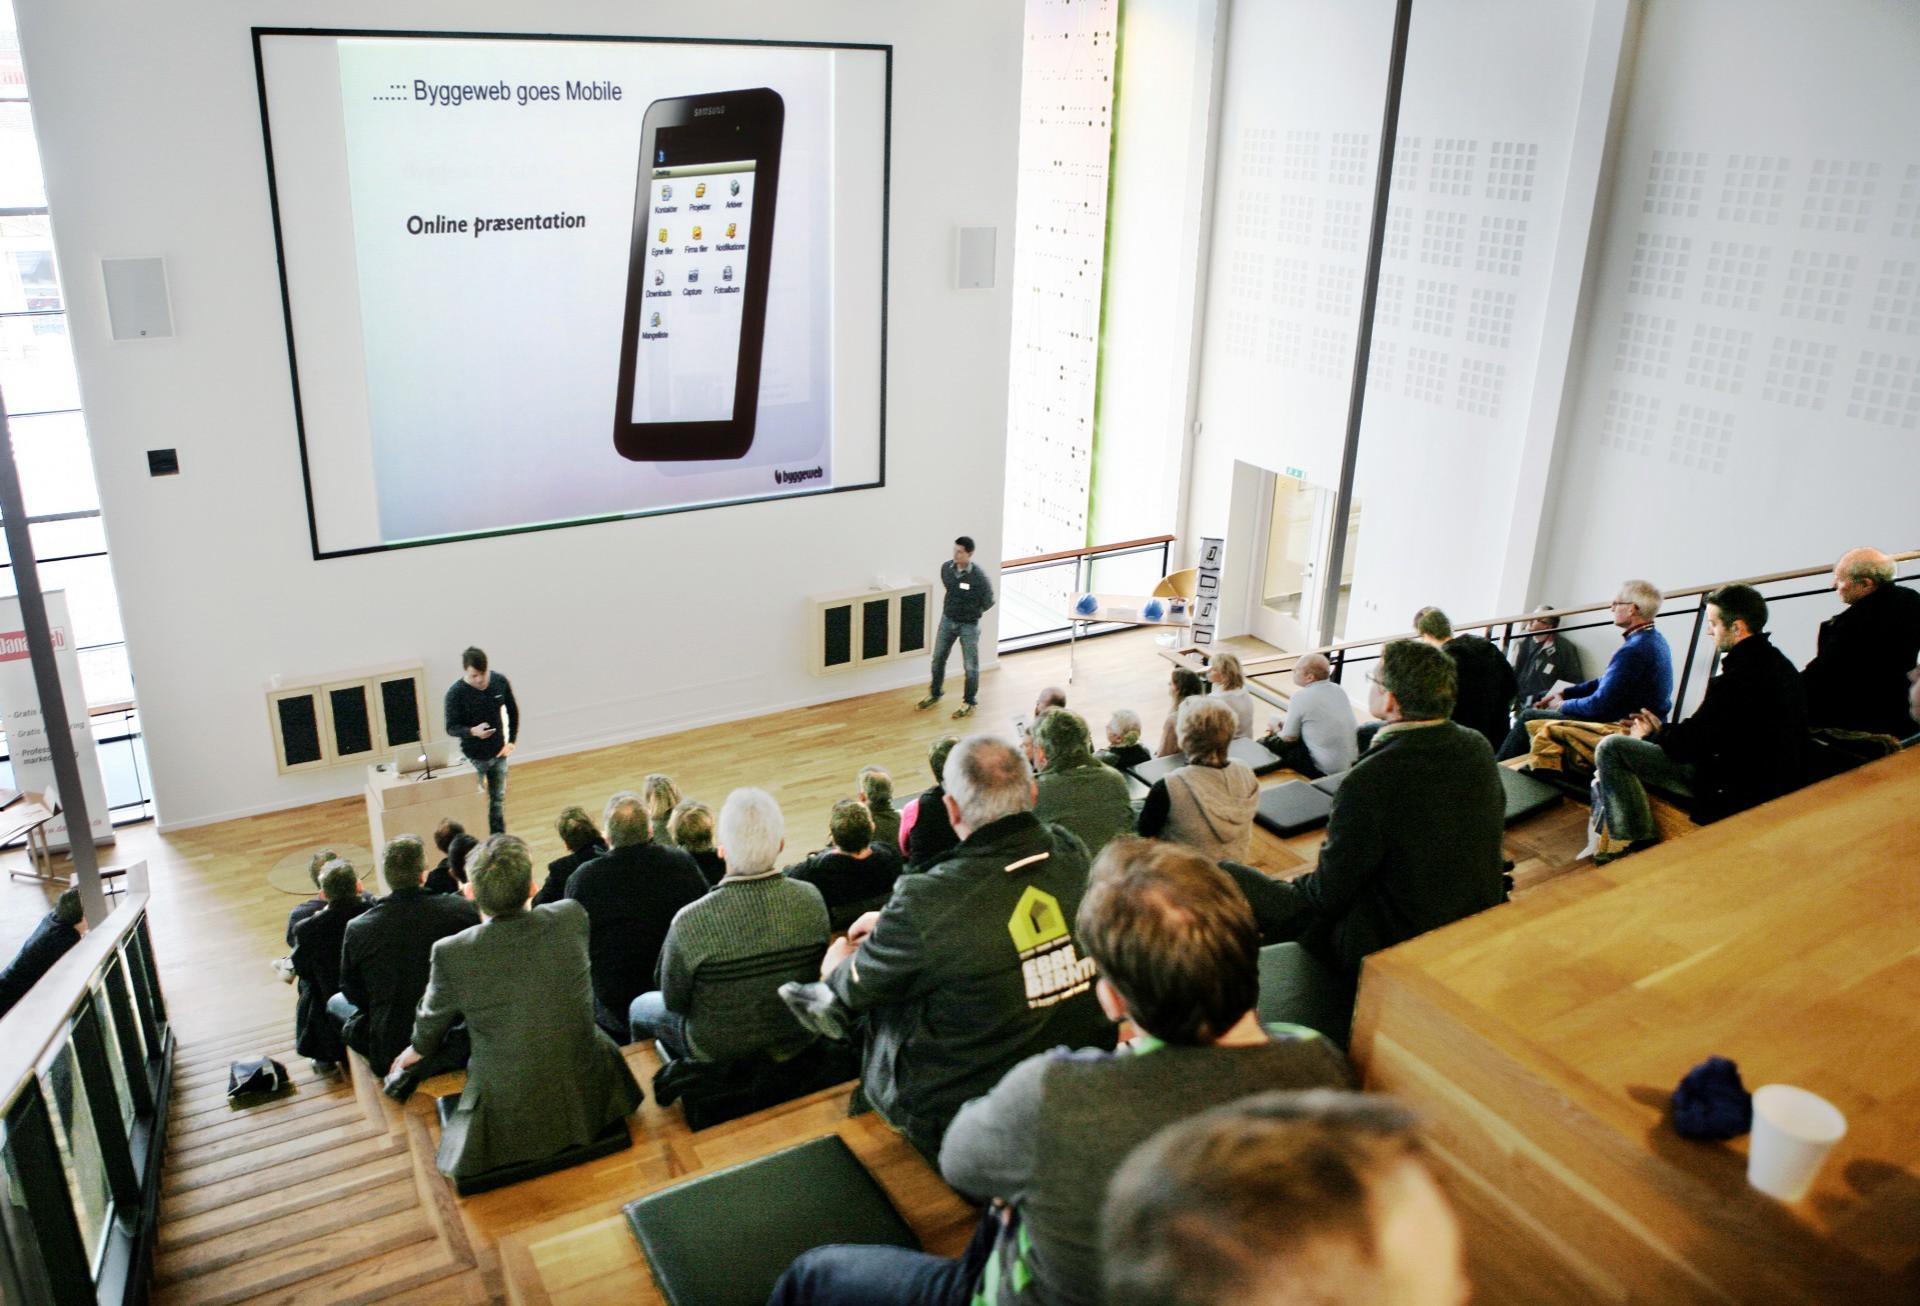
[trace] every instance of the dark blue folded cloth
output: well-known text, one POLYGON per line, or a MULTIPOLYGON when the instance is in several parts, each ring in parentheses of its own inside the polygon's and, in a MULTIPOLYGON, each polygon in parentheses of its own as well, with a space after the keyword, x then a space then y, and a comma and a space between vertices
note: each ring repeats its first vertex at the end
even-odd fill
POLYGON ((1714 1055, 1690 1070, 1672 1094, 1674 1126, 1683 1137, 1707 1140, 1728 1139, 1749 1132, 1752 1120, 1752 1100, 1741 1079, 1736 1062, 1714 1055))

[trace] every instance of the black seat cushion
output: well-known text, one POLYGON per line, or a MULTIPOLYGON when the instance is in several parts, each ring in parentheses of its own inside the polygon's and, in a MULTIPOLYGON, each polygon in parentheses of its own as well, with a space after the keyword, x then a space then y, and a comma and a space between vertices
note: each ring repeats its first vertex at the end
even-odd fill
POLYGON ((1163 779, 1173 771, 1188 764, 1184 753, 1177 752, 1160 757, 1153 758, 1134 767, 1131 774, 1142 783, 1149 786, 1163 779))
MULTIPOLYGON (((609 1123, 593 1141, 583 1145, 564 1149, 549 1156, 499 1167, 462 1178, 448 1178, 458 1195, 465 1197, 545 1175, 630 1148, 632 1144, 625 1118, 617 1118, 609 1123)), ((436 1109, 440 1123, 444 1127, 458 1107, 459 1094, 437 1098, 436 1109)))
POLYGON ((762 1306, 781 1273, 803 1252, 826 1244, 882 1244, 918 1250, 921 1244, 884 1192, 838 1135, 829 1135, 757 1160, 695 1178, 627 1204, 625 1212, 664 1299, 675 1306, 762 1306))
POLYGON ((673 1059, 657 1040, 654 1047, 663 1065, 653 1078, 654 1098, 663 1109, 678 1101, 690 1130, 699 1131, 858 1078, 861 1067, 854 1047, 821 1039, 783 1063, 759 1056, 726 1065, 673 1059))
POLYGON ((1348 772, 1343 771, 1335 774, 1317 778, 1311 781, 1312 786, 1330 797, 1336 794, 1341 784, 1348 772))
POLYGON ((1282 768, 1280 758, 1264 745, 1252 739, 1235 737, 1230 743, 1228 753, 1231 760, 1240 762, 1250 768, 1257 777, 1282 768))
POLYGON ((1332 799, 1307 782, 1295 780, 1264 788, 1260 793, 1255 819, 1258 824, 1283 838, 1324 826, 1332 809, 1332 799))
POLYGON ((1505 794, 1504 823, 1509 826, 1557 805, 1563 797, 1562 790, 1528 773, 1505 767, 1497 767, 1505 794))

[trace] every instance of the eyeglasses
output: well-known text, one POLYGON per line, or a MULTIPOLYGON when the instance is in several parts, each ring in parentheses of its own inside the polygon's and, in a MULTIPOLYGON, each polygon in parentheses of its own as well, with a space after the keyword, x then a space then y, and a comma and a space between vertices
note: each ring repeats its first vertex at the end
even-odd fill
POLYGON ((1624 598, 1617 598, 1612 600, 1610 606, 1614 607, 1625 606, 1636 606, 1635 600, 1624 598))

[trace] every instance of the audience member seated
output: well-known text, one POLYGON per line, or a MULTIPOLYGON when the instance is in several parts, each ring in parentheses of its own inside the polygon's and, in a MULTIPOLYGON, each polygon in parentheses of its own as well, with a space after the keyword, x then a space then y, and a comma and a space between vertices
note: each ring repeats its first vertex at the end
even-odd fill
POLYGON ((583 865, 569 880, 566 897, 585 908, 590 924, 590 949, 596 1020, 615 1041, 624 1041, 628 1032, 628 1012, 635 997, 654 987, 658 953, 675 913, 707 892, 707 886, 694 860, 680 849, 652 842, 648 812, 641 796, 625 790, 610 799, 603 819, 611 851, 583 865))
POLYGON ((1238 657, 1231 653, 1219 652, 1212 655, 1206 678, 1210 684, 1209 696, 1226 705, 1234 712, 1236 719, 1236 737, 1252 738, 1255 712, 1251 691, 1247 688, 1243 669, 1238 657))
POLYGON ((587 811, 581 806, 569 806, 560 813, 556 821, 556 831, 568 851, 567 855, 549 862, 546 878, 533 901, 533 905, 545 905, 565 899, 568 881, 575 870, 607 851, 606 842, 587 811))
POLYGON ((1138 818, 1137 833, 1189 845, 1209 860, 1244 859, 1250 854, 1253 819, 1258 806, 1259 784, 1251 769, 1228 756, 1238 721, 1230 707, 1209 697, 1184 701, 1180 710, 1178 743, 1188 762, 1152 784, 1138 818))
MULTIPOLYGON (((591 1143, 608 1125, 636 1111, 643 1096, 617 1045, 596 1026, 590 971, 588 915, 575 900, 529 908, 533 866, 523 840, 497 834, 478 850, 471 868, 475 902, 485 923, 442 940, 432 946, 429 984, 418 1008, 411 1041, 392 1065, 395 1072, 406 1071, 440 1050, 456 1022, 464 1020, 473 1047, 457 1109, 442 1130, 436 1166, 448 1178, 463 1179, 591 1143)), ((632 813, 644 822, 644 807, 632 796, 632 813)))
POLYGON ((1296 687, 1284 717, 1275 719, 1272 730, 1260 741, 1280 758, 1285 766, 1310 778, 1342 773, 1352 766, 1358 751, 1355 716, 1350 698, 1339 684, 1331 680, 1331 663, 1323 653, 1313 652, 1298 659, 1291 673, 1296 687))
POLYGON ((1097 754, 1100 761, 1124 772, 1152 759, 1152 753, 1140 742, 1143 728, 1139 715, 1131 710, 1122 708, 1112 713, 1105 727, 1105 731, 1108 747, 1097 754))
POLYGON ((1653 623, 1663 601, 1660 591, 1644 579, 1624 581, 1611 605, 1613 623, 1622 631, 1623 642, 1600 677, 1542 697, 1534 708, 1521 712, 1496 755, 1500 761, 1525 755, 1530 747, 1527 723, 1534 720, 1563 719, 1603 723, 1623 721, 1643 710, 1663 718, 1671 708, 1674 682, 1670 646, 1653 623))
POLYGON ((669 819, 669 830, 674 844, 693 858, 709 888, 717 885, 726 873, 726 862, 714 847, 715 823, 712 808, 698 800, 682 799, 669 819))
POLYGON ((430 887, 435 881, 435 876, 446 877, 450 874, 450 848, 454 838, 466 832, 463 824, 450 818, 442 818, 434 829, 433 840, 436 850, 441 854, 440 859, 430 870, 424 882, 430 887))
POLYGON ((1464 1306, 1472 1292, 1463 1264, 1461 1229, 1416 1134, 1416 1118, 1387 1098, 1317 1091, 1258 1095, 1170 1127, 1135 1152, 1111 1183, 1102 1220, 1105 1303, 1118 1306, 1464 1306))
POLYGON ((292 961, 299 985, 296 1012, 296 1052, 309 1058, 316 1074, 332 1074, 346 1054, 340 1033, 327 1016, 328 1001, 339 990, 343 936, 349 923, 370 908, 363 898, 355 869, 344 860, 334 859, 320 872, 324 906, 296 927, 292 961))
POLYGON ((898 849, 900 845, 901 815, 893 808, 893 782, 889 772, 879 766, 869 765, 861 769, 858 776, 859 799, 868 809, 874 824, 874 841, 898 849))
POLYGON ((68 888, 61 892, 50 911, 38 922, 14 958, 0 974, 0 1018, 10 1011, 42 976, 79 941, 85 927, 82 906, 77 888, 68 888))
POLYGON ((1178 736, 1178 721, 1180 708, 1186 699, 1206 695, 1206 683, 1198 673, 1185 668, 1175 668, 1171 674, 1169 712, 1163 724, 1159 745, 1154 752, 1154 757, 1167 756, 1180 751, 1178 736))
POLYGON ((285 942, 290 955, 275 959, 271 963, 276 973, 283 982, 292 983, 296 980, 290 954, 294 941, 295 930, 300 923, 324 908, 326 900, 320 891, 320 874, 324 866, 338 857, 337 851, 329 847, 316 850, 310 858, 308 869, 309 878, 314 887, 314 895, 295 906, 289 913, 285 930, 285 942))
POLYGON ((1874 549, 1854 549, 1841 557, 1834 568, 1833 587, 1846 607, 1820 626, 1816 656, 1801 673, 1810 726, 1891 735, 1899 739, 1911 732, 1904 703, 1907 673, 1920 655, 1920 593, 1895 583, 1896 565, 1891 557, 1874 549))
POLYGON ((670 828, 671 813, 682 800, 680 792, 671 778, 661 773, 650 773, 643 780, 641 795, 651 825, 653 842, 668 848, 674 846, 670 828))
POLYGON ((944 802, 945 791, 941 782, 944 768, 952 749, 960 742, 956 736, 946 736, 934 741, 929 749, 928 760, 935 783, 912 802, 902 814, 902 844, 909 870, 922 870, 940 860, 960 842, 949 820, 944 802))
POLYGON ((1365 956, 1497 904, 1506 898, 1502 846, 1505 797, 1490 750, 1481 735, 1450 720, 1456 674, 1453 659, 1426 642, 1399 639, 1385 645, 1371 681, 1370 709, 1385 725, 1337 790, 1316 869, 1288 883, 1247 866, 1227 864, 1252 904, 1266 940, 1291 945, 1275 953, 1261 1005, 1263 1017, 1311 1023, 1343 1044, 1358 974, 1365 956))
POLYGON ((1439 608, 1428 605, 1415 614, 1414 629, 1420 638, 1446 652, 1454 662, 1457 681, 1456 699, 1452 720, 1485 736, 1491 749, 1499 749, 1509 730, 1511 705, 1517 693, 1515 670, 1491 641, 1476 634, 1454 634, 1448 616, 1439 608))
POLYGON ((1806 764, 1807 710, 1799 673, 1764 632, 1768 611, 1764 598, 1752 586, 1729 585, 1707 596, 1707 630, 1720 657, 1720 672, 1710 680, 1700 706, 1684 721, 1665 725, 1651 712, 1636 713, 1627 733, 1603 738, 1596 749, 1592 838, 1585 852, 1601 864, 1657 842, 1658 834, 1644 788, 1649 785, 1690 801, 1689 814, 1700 823, 1710 822, 1790 792, 1803 782, 1806 764))
MULTIPOLYGON (((1908 672, 1909 687, 1908 710, 1910 723, 1908 731, 1914 726, 1920 726, 1920 666, 1908 672)), ((1903 733, 1903 747, 1911 747, 1920 742, 1920 734, 1903 733)))
POLYGON ((1040 821, 1062 825, 1082 841, 1092 858, 1115 836, 1129 830, 1135 817, 1125 777, 1092 755, 1090 729, 1080 716, 1064 709, 1051 709, 1036 720, 1029 741, 1030 756, 1037 773, 1037 797, 1033 813, 1040 821))
POLYGON ((870 811, 858 801, 845 798, 834 805, 829 819, 830 846, 788 869, 786 875, 815 888, 825 903, 833 932, 845 931, 859 916, 884 906, 902 869, 901 857, 894 849, 876 841, 870 811))
POLYGON ((999 739, 977 734, 955 745, 943 768, 944 806, 961 842, 950 854, 919 874, 903 876, 884 910, 860 919, 823 957, 820 984, 783 984, 781 994, 805 1025, 834 1037, 846 1038, 854 1020, 864 1018, 863 1091, 868 1101, 926 1157, 936 1158, 948 1125, 962 1104, 987 1091, 1019 1060, 1054 1047, 1113 1046, 1114 1032, 1092 995, 1092 978, 1077 952, 1070 926, 1086 888, 1088 860, 1081 842, 1066 831, 1044 825, 1032 814, 1036 784, 1020 750, 999 739))
POLYGON ((428 874, 424 883, 427 891, 441 894, 457 895, 462 894, 468 881, 466 862, 479 843, 475 836, 462 831, 450 839, 444 861, 428 874))
MULTIPOLYGON (((327 999, 327 1012, 341 1025, 344 1044, 361 1053, 378 1074, 384 1075, 408 1042, 418 1004, 427 987, 434 943, 480 924, 479 910, 465 896, 433 894, 424 889, 425 847, 416 836, 406 835, 390 840, 383 851, 382 871, 390 893, 347 925, 340 953, 338 992, 327 999)), ((454 1028, 434 1054, 388 1091, 403 1101, 418 1080, 465 1066, 469 1048, 464 1027, 454 1028)))
POLYGON ((1252 1009, 1258 992, 1258 931, 1243 896, 1219 869, 1185 848, 1130 838, 1114 842, 1096 861, 1076 917, 1076 933, 1097 970, 1096 997, 1111 1021, 1132 1023, 1134 1040, 1113 1053, 1055 1048, 1019 1062, 989 1093, 964 1105, 947 1133, 939 1156, 943 1175, 957 1189, 989 1204, 968 1254, 956 1260, 891 1247, 827 1246, 801 1256, 774 1290, 773 1304, 897 1301, 962 1306, 975 1300, 1044 1305, 1099 1302, 1101 1209, 1109 1180, 1133 1150, 1165 1126, 1207 1108, 1262 1091, 1345 1086, 1351 1081, 1343 1058, 1327 1041, 1305 1030, 1261 1027, 1252 1009))
POLYGON ((1067 705, 1067 693, 1062 687, 1049 685, 1043 688, 1038 695, 1034 706, 1032 719, 1036 721, 1048 711, 1055 709, 1065 709, 1067 705))
MULTIPOLYGON (((804 1049, 816 1036, 801 1027, 777 994, 782 982, 814 980, 831 934, 827 906, 816 887, 779 872, 776 861, 784 845, 784 818, 773 798, 759 789, 736 789, 721 807, 718 833, 729 869, 717 889, 677 913, 661 950, 660 989, 643 993, 630 1006, 631 1035, 636 1040, 652 1038, 673 1057, 727 1064, 762 1055, 785 1062, 804 1049)), ((866 820, 865 809, 850 800, 844 804, 866 820)))
POLYGON ((1516 682, 1516 690, 1512 710, 1515 716, 1537 706, 1556 684, 1575 685, 1584 679, 1580 652, 1575 645, 1558 639, 1557 632, 1561 619, 1549 604, 1537 607, 1523 637, 1513 642, 1511 656, 1516 682))

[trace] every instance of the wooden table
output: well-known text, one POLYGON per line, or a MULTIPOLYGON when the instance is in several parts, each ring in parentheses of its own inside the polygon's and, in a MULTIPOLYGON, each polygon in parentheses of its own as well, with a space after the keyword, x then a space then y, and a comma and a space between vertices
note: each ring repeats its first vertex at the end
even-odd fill
POLYGON ((1421 1111, 1466 1223, 1480 1302, 1920 1302, 1920 750, 1910 750, 1611 865, 1570 874, 1533 894, 1370 958, 1363 975, 1352 1050, 1369 1088, 1394 1092, 1421 1111), (1669 1124, 1667 1098, 1686 1070, 1712 1053, 1737 1060, 1749 1090, 1770 1081, 1797 1084, 1829 1098, 1848 1116, 1849 1128, 1805 1201, 1783 1206, 1745 1184, 1746 1138, 1722 1145, 1683 1140, 1669 1124))
POLYGON ((1115 624, 1185 628, 1191 625, 1192 600, 1184 600, 1183 610, 1176 616, 1172 611, 1173 597, 1101 594, 1095 593, 1099 606, 1093 613, 1083 613, 1071 605, 1067 610, 1070 638, 1067 682, 1073 684, 1078 633, 1082 625, 1115 624), (1146 603, 1159 601, 1167 610, 1167 615, 1157 619, 1148 619, 1141 615, 1146 603))

